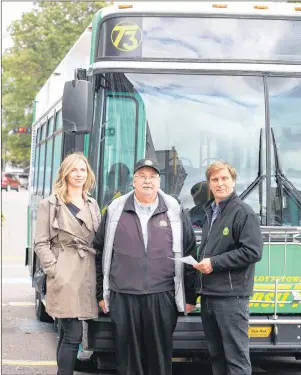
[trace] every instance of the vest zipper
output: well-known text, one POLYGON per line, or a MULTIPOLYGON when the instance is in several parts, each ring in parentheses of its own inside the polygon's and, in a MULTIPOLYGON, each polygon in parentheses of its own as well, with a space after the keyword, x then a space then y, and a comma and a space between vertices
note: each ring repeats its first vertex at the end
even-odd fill
MULTIPOLYGON (((138 214, 135 212, 136 215, 139 223, 140 228, 140 232, 142 239, 142 243, 144 246, 144 256, 145 262, 144 266, 145 270, 145 279, 144 290, 144 294, 147 294, 148 284, 148 275, 147 258, 147 250, 149 240, 148 242, 147 240, 147 246, 145 247, 144 243, 144 239, 143 234, 142 227, 138 214)), ((148 226, 149 222, 148 220, 147 226, 147 230, 148 230, 148 226)))
MULTIPOLYGON (((144 254, 145 252, 145 274, 146 276, 145 289, 144 293, 147 294, 148 278, 148 274, 147 259, 147 255, 148 251, 146 250, 148 250, 146 247, 144 254)), ((148 247, 148 244, 147 245, 148 247)))
POLYGON ((229 276, 230 286, 231 290, 233 290, 232 280, 231 275, 231 271, 228 271, 229 276))

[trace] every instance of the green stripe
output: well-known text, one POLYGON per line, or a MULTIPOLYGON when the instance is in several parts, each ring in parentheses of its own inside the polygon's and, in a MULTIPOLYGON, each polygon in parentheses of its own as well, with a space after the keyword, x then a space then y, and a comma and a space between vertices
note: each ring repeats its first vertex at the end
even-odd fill
POLYGON ((90 64, 94 64, 93 63, 95 59, 96 47, 95 45, 97 33, 99 26, 100 23, 102 19, 102 10, 99 10, 94 16, 92 20, 92 32, 91 43, 90 60, 90 64))

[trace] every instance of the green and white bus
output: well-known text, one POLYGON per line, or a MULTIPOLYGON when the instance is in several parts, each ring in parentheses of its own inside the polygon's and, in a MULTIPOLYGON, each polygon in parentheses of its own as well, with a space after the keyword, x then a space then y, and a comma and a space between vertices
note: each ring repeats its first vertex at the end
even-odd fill
MULTIPOLYGON (((249 331, 251 350, 294 355, 299 358, 301 354, 301 156, 301 5, 289 3, 213 2, 125 2, 99 10, 92 22, 56 69, 35 98, 28 214, 28 244, 26 260, 32 275, 40 262, 32 251, 37 209, 40 200, 50 194, 60 162, 67 153, 78 150, 86 154, 96 175, 97 186, 94 192, 102 211, 113 197, 130 191, 134 164, 142 157, 156 158, 161 168, 161 187, 167 193, 178 197, 185 209, 190 210, 195 204, 190 190, 195 184, 205 180, 205 169, 212 161, 223 159, 231 163, 238 172, 236 192, 252 206, 260 222, 265 243, 263 260, 256 267, 254 296, 250 299, 251 314, 249 331)), ((180 316, 174 336, 174 356, 197 358, 207 350, 199 312, 186 316, 180 316)), ((109 317, 100 314, 99 318, 88 323, 88 348, 101 357, 114 350, 114 341, 109 317)), ((50 319, 45 312, 44 297, 35 292, 37 317, 41 320, 50 319)))

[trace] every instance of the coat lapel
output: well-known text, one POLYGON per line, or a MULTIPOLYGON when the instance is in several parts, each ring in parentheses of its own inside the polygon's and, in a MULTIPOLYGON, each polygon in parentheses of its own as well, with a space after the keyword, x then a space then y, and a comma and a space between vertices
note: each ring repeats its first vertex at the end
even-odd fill
POLYGON ((73 215, 65 204, 59 199, 58 199, 53 195, 49 197, 50 204, 52 202, 51 217, 51 224, 53 235, 57 235, 58 230, 62 230, 70 234, 84 239, 88 237, 93 231, 96 232, 98 228, 99 223, 96 214, 96 209, 93 203, 93 200, 88 197, 86 201, 85 205, 76 216, 84 222, 81 226, 77 219, 73 215))
POLYGON ((93 230, 93 225, 91 213, 90 211, 88 202, 86 202, 84 207, 80 210, 76 216, 78 218, 83 221, 83 225, 80 227, 84 230, 85 229, 84 226, 90 232, 94 231, 93 230))

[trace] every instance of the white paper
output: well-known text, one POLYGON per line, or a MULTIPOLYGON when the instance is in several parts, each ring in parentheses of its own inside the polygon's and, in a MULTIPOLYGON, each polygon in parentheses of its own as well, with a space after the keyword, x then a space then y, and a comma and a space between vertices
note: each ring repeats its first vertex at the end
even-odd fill
POLYGON ((198 264, 198 263, 190 254, 190 256, 178 258, 176 259, 177 258, 172 258, 168 257, 168 258, 173 260, 176 261, 180 261, 180 262, 192 265, 198 264))

